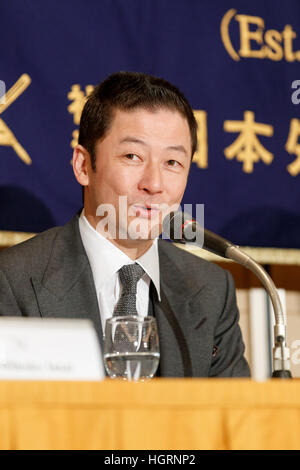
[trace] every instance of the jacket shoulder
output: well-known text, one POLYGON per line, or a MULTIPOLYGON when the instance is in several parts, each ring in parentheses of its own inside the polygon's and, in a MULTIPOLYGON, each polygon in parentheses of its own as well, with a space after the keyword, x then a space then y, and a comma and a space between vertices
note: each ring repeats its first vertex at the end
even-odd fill
POLYGON ((45 260, 48 260, 51 252, 54 240, 61 229, 61 227, 54 227, 36 235, 32 238, 23 242, 8 248, 0 252, 0 270, 6 272, 13 270, 16 274, 16 271, 23 271, 27 268, 41 266, 45 260))

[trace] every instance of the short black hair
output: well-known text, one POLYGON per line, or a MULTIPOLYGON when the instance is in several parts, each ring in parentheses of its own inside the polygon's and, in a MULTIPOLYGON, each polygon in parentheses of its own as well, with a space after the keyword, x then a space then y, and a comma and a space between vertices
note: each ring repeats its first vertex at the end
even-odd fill
POLYGON ((78 143, 84 147, 90 153, 92 169, 96 170, 95 151, 95 147, 98 140, 104 137, 109 129, 113 119, 115 110, 132 110, 138 108, 143 108, 151 110, 155 110, 161 108, 165 108, 178 111, 187 120, 190 130, 192 146, 192 158, 197 148, 197 123, 191 107, 181 91, 166 80, 142 73, 121 71, 117 73, 112 74, 96 87, 93 92, 89 95, 82 112, 80 123, 78 143))

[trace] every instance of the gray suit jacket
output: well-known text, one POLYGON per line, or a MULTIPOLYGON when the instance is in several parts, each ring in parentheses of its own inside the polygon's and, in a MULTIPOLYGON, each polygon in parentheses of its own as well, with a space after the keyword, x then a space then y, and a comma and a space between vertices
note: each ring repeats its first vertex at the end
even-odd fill
MULTIPOLYGON (((209 377, 250 376, 249 367, 243 356, 244 346, 238 322, 239 313, 236 304, 234 284, 229 273, 217 266, 179 249, 169 242, 159 240, 159 249, 161 288, 161 303, 157 299, 155 289, 151 289, 151 296, 153 311, 158 323, 161 356, 160 365, 160 375, 167 377, 209 377)), ((78 214, 63 227, 55 227, 25 242, 8 249, 0 253, 0 315, 72 318, 87 318, 93 321, 101 344, 102 338, 101 321, 91 268, 81 240, 78 223, 78 214)))

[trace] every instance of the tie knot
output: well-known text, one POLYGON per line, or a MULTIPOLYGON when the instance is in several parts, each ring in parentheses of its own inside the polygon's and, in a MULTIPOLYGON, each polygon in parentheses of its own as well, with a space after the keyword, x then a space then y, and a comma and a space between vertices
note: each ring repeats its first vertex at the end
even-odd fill
POLYGON ((122 290, 122 295, 131 293, 132 294, 136 294, 137 288, 137 284, 145 272, 144 271, 142 267, 136 263, 134 264, 124 265, 119 271, 119 275, 122 286, 123 292, 122 290))

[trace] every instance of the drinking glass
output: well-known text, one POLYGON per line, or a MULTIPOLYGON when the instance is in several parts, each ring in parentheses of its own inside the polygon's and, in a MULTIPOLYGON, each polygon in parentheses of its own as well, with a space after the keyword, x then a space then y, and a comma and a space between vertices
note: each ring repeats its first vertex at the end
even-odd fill
POLYGON ((157 324, 155 318, 150 316, 145 317, 135 316, 115 316, 106 321, 104 340, 104 362, 106 370, 111 378, 120 378, 130 381, 144 381, 153 377, 157 369, 160 357, 157 324))

